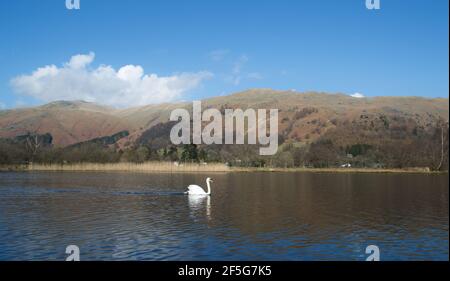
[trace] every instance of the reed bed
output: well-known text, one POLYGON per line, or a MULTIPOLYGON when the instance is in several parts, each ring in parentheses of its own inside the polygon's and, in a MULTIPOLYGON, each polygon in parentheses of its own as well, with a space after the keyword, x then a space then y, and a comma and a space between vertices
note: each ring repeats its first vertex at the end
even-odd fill
POLYGON ((300 172, 323 173, 414 173, 437 174, 448 173, 448 171, 432 171, 428 168, 420 168, 422 167, 414 168, 366 168, 271 168, 267 167, 259 168, 252 168, 254 167, 247 168, 243 167, 241 168, 233 167, 231 171, 250 172, 300 172))
POLYGON ((125 172, 135 172, 150 173, 165 172, 172 173, 181 172, 223 172, 301 172, 324 173, 432 173, 448 173, 448 171, 431 171, 427 168, 406 168, 400 169, 368 168, 275 168, 265 167, 261 168, 251 167, 230 167, 225 164, 219 163, 200 164, 196 163, 158 162, 147 162, 143 163, 85 163, 63 164, 40 164, 0 165, 0 171, 84 171, 88 172, 91 171, 106 172, 110 171, 125 172))
POLYGON ((158 172, 227 172, 231 170, 227 165, 218 163, 199 164, 197 163, 184 163, 162 162, 147 162, 143 163, 83 163, 61 164, 31 164, 26 166, 24 170, 33 171, 109 171, 132 172, 141 172, 145 173, 158 172))

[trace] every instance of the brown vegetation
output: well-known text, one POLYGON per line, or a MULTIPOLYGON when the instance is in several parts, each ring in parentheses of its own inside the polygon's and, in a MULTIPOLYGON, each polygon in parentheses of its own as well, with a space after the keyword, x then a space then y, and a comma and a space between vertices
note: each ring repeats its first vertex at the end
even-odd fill
POLYGON ((231 167, 288 168, 334 168, 349 164, 352 168, 397 169, 416 167, 433 170, 448 170, 448 99, 428 99, 412 97, 382 97, 366 99, 359 99, 339 94, 284 92, 259 89, 222 97, 203 100, 203 108, 233 109, 238 108, 279 108, 279 149, 276 155, 268 157, 260 157, 256 146, 242 145, 185 145, 175 146, 170 144, 169 135, 173 123, 168 121, 170 110, 179 107, 191 108, 190 103, 153 105, 122 110, 113 109, 82 102, 57 102, 35 108, 0 111, 0 151, 0 164, 14 164, 41 163, 62 165, 81 163, 143 163, 149 161, 163 161, 226 163, 231 167))

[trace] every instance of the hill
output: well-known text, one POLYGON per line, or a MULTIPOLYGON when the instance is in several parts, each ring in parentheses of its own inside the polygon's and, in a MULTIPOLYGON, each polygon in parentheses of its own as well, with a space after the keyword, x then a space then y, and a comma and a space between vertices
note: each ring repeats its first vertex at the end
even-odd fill
MULTIPOLYGON (((131 159, 164 158, 177 159, 182 158, 182 152, 190 151, 189 158, 202 153, 204 160, 228 162, 238 161, 247 165, 256 165, 299 166, 303 165, 324 166, 334 166, 348 162, 361 166, 436 166, 441 154, 442 134, 445 127, 448 132, 449 103, 447 98, 389 97, 357 98, 342 94, 333 94, 314 92, 299 93, 292 91, 278 91, 267 89, 253 89, 227 96, 213 97, 202 101, 203 110, 207 108, 228 109, 268 109, 275 108, 279 110, 279 151, 275 157, 262 159, 255 156, 254 147, 243 145, 230 145, 199 146, 195 152, 192 148, 174 148, 169 141, 169 133, 174 123, 169 121, 169 116, 172 110, 178 108, 192 109, 192 103, 170 103, 123 109, 116 109, 81 101, 68 102, 60 101, 37 107, 0 111, 0 138, 11 138, 36 134, 51 134, 54 147, 67 147, 88 152, 93 147, 103 146, 125 154, 129 153, 131 159), (140 153, 148 153, 142 157, 132 153, 140 147, 140 153)), ((120 159, 128 156, 119 155, 110 159, 120 159)), ((446 148, 448 152, 448 136, 446 148)))
POLYGON ((134 128, 134 126, 126 121, 115 115, 116 110, 114 109, 82 101, 69 102, 65 101, 57 101, 45 105, 32 108, 25 108, 2 111, 0 111, 0 138, 10 138, 31 133, 38 134, 43 134, 50 133, 53 138, 53 144, 60 146, 66 146, 105 136, 113 135, 118 132, 134 128))

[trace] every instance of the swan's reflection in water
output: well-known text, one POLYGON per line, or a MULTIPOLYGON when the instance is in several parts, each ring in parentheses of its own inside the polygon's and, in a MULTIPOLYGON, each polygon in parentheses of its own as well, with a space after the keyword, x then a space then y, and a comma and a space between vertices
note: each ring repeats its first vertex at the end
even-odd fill
POLYGON ((448 260, 448 175, 390 174, 263 173, 228 173, 215 175, 217 183, 211 196, 191 196, 184 194, 189 184, 201 184, 207 175, 190 173, 176 174, 82 173, 71 172, 51 173, 12 173, 0 173, 0 260, 64 260, 66 246, 76 244, 81 250, 81 259, 88 260, 293 260, 364 260, 367 245, 375 244, 380 247, 383 260, 448 260))
POLYGON ((188 200, 190 211, 190 215, 195 219, 199 219, 204 216, 206 215, 208 222, 211 218, 211 196, 207 195, 188 195, 188 200))

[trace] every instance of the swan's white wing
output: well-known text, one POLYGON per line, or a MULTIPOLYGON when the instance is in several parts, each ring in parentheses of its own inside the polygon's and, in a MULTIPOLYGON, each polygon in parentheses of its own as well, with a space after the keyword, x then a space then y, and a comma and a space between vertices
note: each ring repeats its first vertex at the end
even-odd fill
POLYGON ((188 188, 188 194, 206 194, 206 193, 203 189, 203 188, 197 185, 189 185, 188 188))

